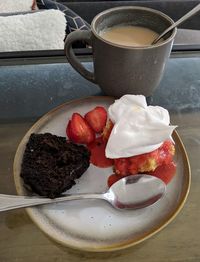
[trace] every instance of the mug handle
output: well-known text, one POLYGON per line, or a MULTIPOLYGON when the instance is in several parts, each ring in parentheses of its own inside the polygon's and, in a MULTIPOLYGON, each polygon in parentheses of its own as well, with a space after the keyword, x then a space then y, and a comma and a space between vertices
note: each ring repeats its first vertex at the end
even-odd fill
POLYGON ((87 30, 80 31, 82 30, 76 30, 78 31, 71 32, 67 37, 65 41, 64 48, 65 54, 69 62, 76 71, 80 73, 83 77, 90 81, 94 83, 96 83, 95 78, 95 76, 93 72, 91 72, 85 68, 77 58, 74 53, 72 46, 73 43, 77 41, 84 41, 88 44, 92 46, 92 42, 91 37, 92 36, 91 31, 85 31, 87 30))

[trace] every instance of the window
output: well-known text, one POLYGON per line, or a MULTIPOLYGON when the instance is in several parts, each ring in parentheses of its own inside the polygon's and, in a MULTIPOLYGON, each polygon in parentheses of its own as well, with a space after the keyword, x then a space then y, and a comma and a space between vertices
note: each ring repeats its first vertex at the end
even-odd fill
MULTIPOLYGON (((180 1, 172 0, 165 1, 161 0, 144 1, 146 0, 136 1, 135 0, 129 1, 121 1, 117 0, 109 1, 103 1, 91 0, 87 1, 79 0, 72 0, 68 1, 60 0, 43 0, 45 1, 37 0, 39 9, 48 9, 59 7, 65 13, 67 8, 77 16, 79 16, 88 28, 95 15, 106 9, 118 6, 131 5, 136 5, 143 6, 159 10, 167 14, 175 21, 186 13, 200 2, 200 1, 184 0, 180 1)), ((200 14, 197 14, 180 26, 173 48, 173 50, 200 50, 200 14)), ((41 34, 49 41, 46 47, 41 50, 40 47, 33 50, 30 43, 28 48, 26 47, 18 49, 17 48, 11 52, 8 50, 0 49, 0 58, 11 57, 35 56, 45 55, 52 56, 63 56, 63 42, 62 38, 60 45, 50 48, 48 48, 51 42, 50 38, 50 34, 46 38, 45 33, 41 34)), ((21 31, 16 25, 16 28, 11 27, 10 30, 13 36, 18 31, 20 39, 23 43, 27 35, 23 30, 21 31)), ((83 54, 90 53, 89 49, 82 45, 79 45, 74 47, 77 49, 77 53, 83 54)), ((31 31, 30 37, 34 37, 35 30, 39 30, 46 27, 42 24, 38 25, 38 23, 34 22, 34 27, 31 31)), ((0 14, 0 18, 4 18, 9 17, 11 20, 14 15, 20 15, 15 13, 9 14, 0 14)), ((0 38, 3 44, 6 34, 0 31, 0 38)), ((68 20, 66 31, 68 34, 71 29, 67 29, 71 20, 70 14, 67 18, 68 20)), ((30 18, 31 11, 26 12, 30 18)), ((81 28, 86 29, 83 24, 81 24, 81 28)), ((50 23, 47 19, 45 23, 49 24, 50 23)), ((9 40, 9 35, 7 35, 7 41, 9 40)), ((76 22, 81 20, 78 17, 76 22)), ((42 13, 41 10, 37 13, 42 13)), ((30 31, 29 28, 26 29, 30 32, 30 31)), ((0 30, 2 27, 1 23, 0 30)), ((8 46, 4 43, 6 47, 8 46)), ((7 31, 9 31, 8 27, 7 31)), ((33 0, 26 0, 31 1, 33 0)))

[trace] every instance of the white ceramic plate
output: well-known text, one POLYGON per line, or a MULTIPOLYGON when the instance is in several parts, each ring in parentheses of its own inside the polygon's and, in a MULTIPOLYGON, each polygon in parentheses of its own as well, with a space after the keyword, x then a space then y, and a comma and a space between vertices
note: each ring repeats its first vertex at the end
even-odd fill
MULTIPOLYGON (((31 208, 27 208, 27 212, 40 229, 45 232, 48 236, 60 243, 75 248, 90 251, 108 251, 120 249, 136 244, 148 238, 166 226, 176 216, 183 206, 188 194, 190 185, 190 168, 187 156, 183 145, 177 133, 175 131, 173 136, 176 146, 176 152, 175 159, 177 163, 177 174, 167 187, 167 191, 164 197, 154 205, 140 210, 130 211, 122 211, 116 210, 104 201, 100 200, 83 200, 67 202, 31 208)), ((77 112, 84 114, 98 105, 107 107, 115 100, 109 97, 91 97, 64 104, 51 111, 45 115, 30 129, 21 142, 16 153, 14 163, 14 177, 17 191, 20 196, 28 194, 23 185, 23 181, 20 177, 21 163, 26 144, 31 133, 42 133, 49 132, 61 136, 65 136, 66 125, 73 112, 77 112)), ((77 184, 67 193, 77 193, 82 192, 87 193, 102 192, 107 189, 107 178, 112 172, 111 168, 102 169, 91 165, 85 173, 77 182, 77 184)))

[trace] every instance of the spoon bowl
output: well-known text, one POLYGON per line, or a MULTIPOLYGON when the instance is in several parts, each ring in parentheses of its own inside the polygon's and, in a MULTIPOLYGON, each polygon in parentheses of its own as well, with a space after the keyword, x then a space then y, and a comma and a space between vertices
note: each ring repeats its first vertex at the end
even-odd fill
POLYGON ((150 175, 146 175, 140 174, 142 175, 132 175, 121 179, 112 185, 106 194, 106 200, 110 202, 115 208, 122 209, 137 209, 146 207, 151 205, 158 201, 165 193, 166 189, 166 185, 162 180, 150 175))
POLYGON ((100 199, 104 200, 108 202, 114 207, 118 209, 137 209, 146 207, 151 205, 158 201, 164 194, 166 189, 166 186, 164 182, 158 178, 148 175, 142 174, 137 175, 132 175, 121 179, 112 185, 108 191, 104 193, 100 194, 81 194, 65 195, 61 197, 53 199, 46 198, 42 197, 32 197, 22 196, 6 195, 0 194, 0 212, 19 208, 41 205, 46 204, 50 204, 67 201, 85 199, 100 199))

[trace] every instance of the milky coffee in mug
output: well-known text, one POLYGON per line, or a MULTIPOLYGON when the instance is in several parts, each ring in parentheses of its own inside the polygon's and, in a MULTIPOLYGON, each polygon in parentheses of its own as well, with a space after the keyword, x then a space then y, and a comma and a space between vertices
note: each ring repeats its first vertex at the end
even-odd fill
MULTIPOLYGON (((68 35, 65 41, 65 52, 68 60, 75 70, 76 70, 84 77, 90 81, 99 85, 105 94, 117 97, 127 94, 141 94, 147 97, 151 96, 158 85, 162 77, 166 63, 170 54, 174 38, 177 30, 175 29, 162 38, 164 40, 154 45, 144 44, 145 36, 144 30, 148 31, 149 35, 155 34, 155 38, 175 22, 166 15, 156 10, 143 7, 133 6, 127 6, 125 7, 118 7, 106 10, 96 16, 92 22, 90 31, 84 31, 78 30, 68 35), (91 72, 82 65, 73 52, 72 45, 77 41, 83 41, 92 47, 94 66, 94 72, 91 72), (117 39, 112 38, 106 39, 106 34, 109 30, 135 32, 139 30, 139 34, 143 42, 138 44, 130 43, 130 39, 126 38, 125 42, 118 42, 122 40, 119 35, 117 39)), ((138 41, 135 35, 134 41, 138 41)))
POLYGON ((160 35, 154 31, 148 28, 139 26, 125 25, 119 25, 103 30, 105 31, 100 32, 100 36, 104 39, 112 43, 125 46, 134 47, 138 47, 151 45, 151 43, 160 35))

